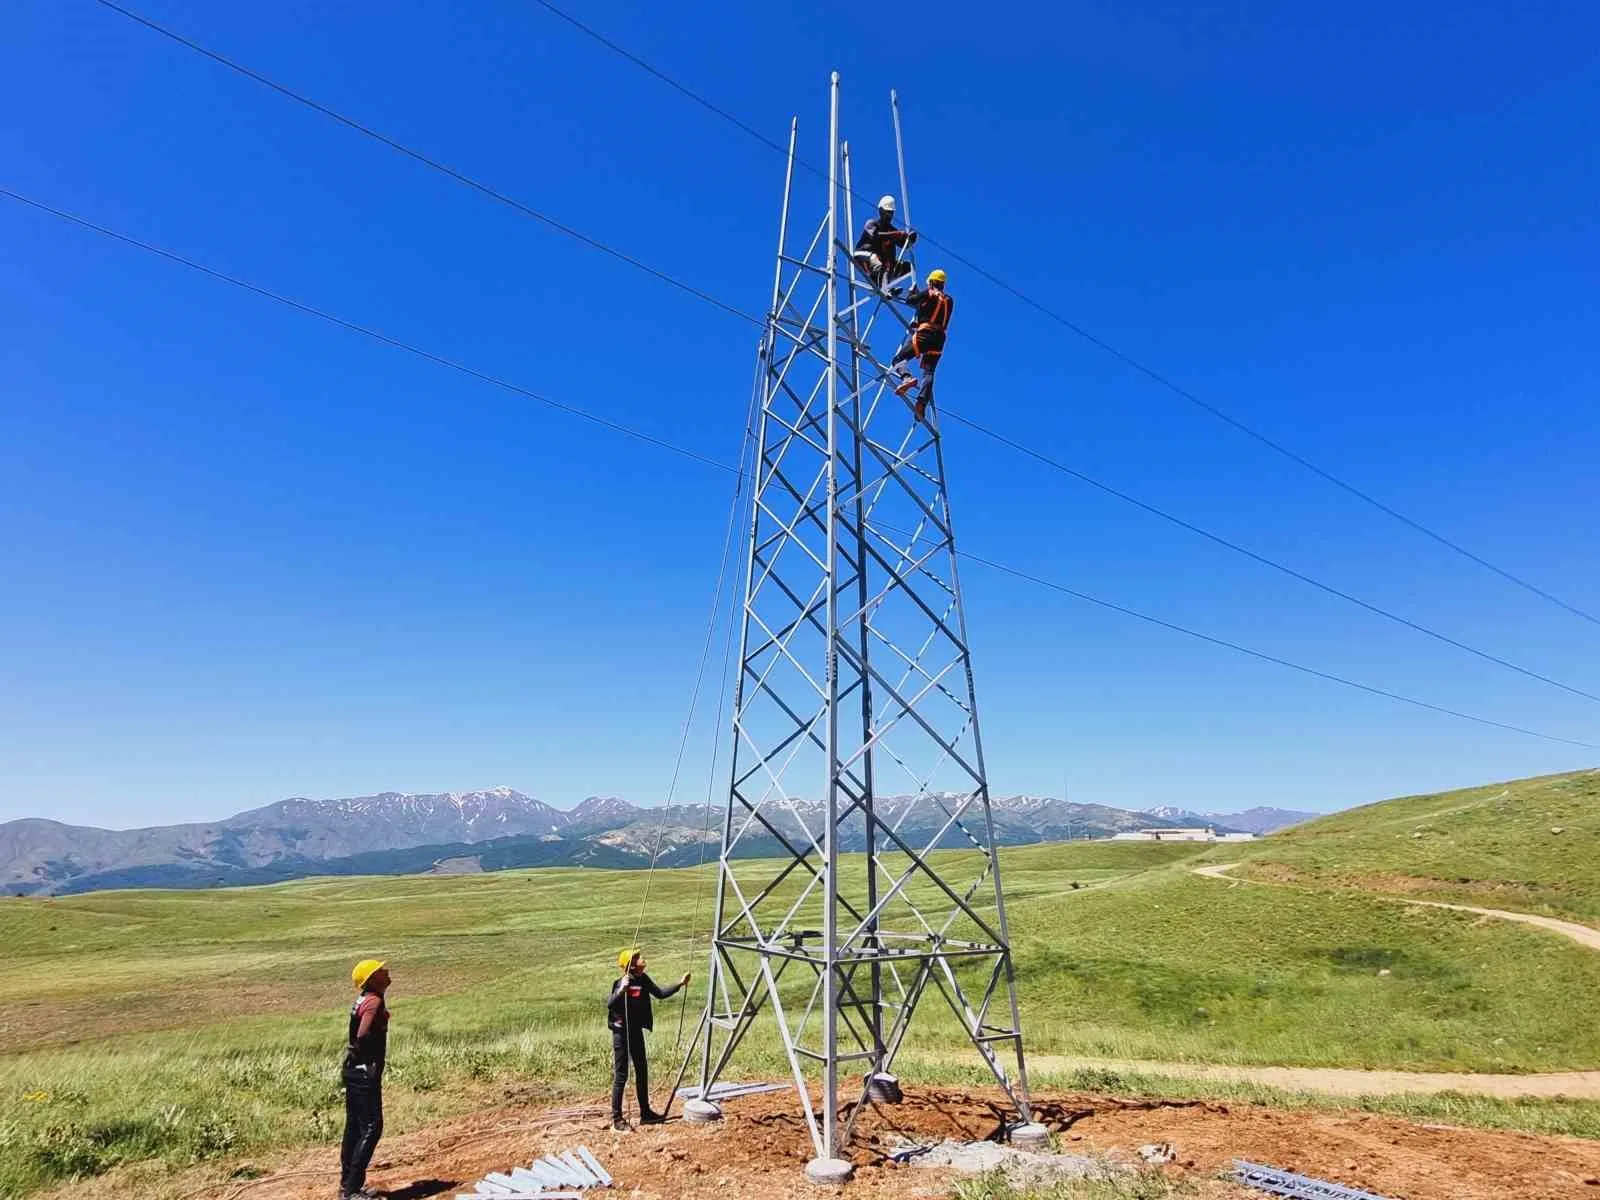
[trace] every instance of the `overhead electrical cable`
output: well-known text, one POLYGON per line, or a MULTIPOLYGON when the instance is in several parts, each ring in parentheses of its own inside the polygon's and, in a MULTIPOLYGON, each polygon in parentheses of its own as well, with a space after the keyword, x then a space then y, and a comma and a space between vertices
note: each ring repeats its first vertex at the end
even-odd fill
MULTIPOLYGON (((919 240, 944 252, 951 258, 1073 334, 1250 439, 1284 457, 1338 489, 1505 580, 1590 623, 1600 626, 1600 618, 1476 553, 1447 536, 1404 513, 1176 382, 1172 378, 1051 308, 958 251, 924 233, 919 240)), ((788 148, 763 134, 743 120, 547 0, 533 2, 771 150, 787 156, 788 148)), ((798 158, 797 163, 812 174, 825 178, 827 172, 798 158)), ((867 194, 853 193, 858 199, 871 200, 867 194)))
MULTIPOLYGON (((99 4, 183 46, 455 180, 491 198, 633 266, 726 313, 759 326, 763 321, 661 269, 620 251, 418 151, 393 138, 300 93, 255 70, 117 4, 114 0, 95 0, 99 4)), ((1175 525, 1385 619, 1524 676, 1600 704, 1600 695, 1555 679, 1418 623, 1249 549, 1097 480, 986 426, 946 408, 945 413, 1006 446, 1175 525)), ((788 152, 724 110, 698 96, 545 0, 535 1, 736 126, 774 148, 788 152)), ((797 159, 807 169, 820 174, 818 169, 797 159)))
POLYGON ((736 468, 697 451, 549 397, 505 379, 344 318, 201 263, 170 250, 117 231, 1 186, 0 195, 79 227, 168 260, 212 278, 227 283, 462 374, 562 412, 723 471, 734 472, 736 468))
POLYGON ((1600 702, 1600 694, 1590 692, 1524 667, 1409 619, 1257 552, 1098 480, 1060 461, 945 408, 944 415, 965 425, 1007 447, 1102 492, 1216 544, 1378 616, 1489 662, 1583 698, 1600 702))
MULTIPOLYGON (((741 468, 568 404, 555 401, 536 392, 323 310, 178 254, 0 186, 0 196, 80 228, 188 268, 207 277, 222 282, 478 380, 534 400, 553 409, 647 443, 715 469, 739 476, 741 468)), ((1192 629, 1080 591, 997 561, 958 550, 961 556, 1036 585, 1200 641, 1351 688, 1452 717, 1556 743, 1589 749, 1600 749, 1600 744, 1593 744, 1479 716, 1370 685, 1304 665, 1192 629)))
POLYGON ((622 250, 585 233, 373 128, 110 0, 96 0, 102 5, 166 38, 363 135, 508 207, 592 248, 604 253, 693 296, 727 313, 760 327, 764 319, 745 312, 686 282, 657 269, 622 250))
POLYGON ((1108 610, 1267 662, 1331 682, 1434 712, 1497 728, 1586 749, 1600 749, 1600 745, 1548 734, 1439 705, 1301 664, 1218 637, 1200 632, 1092 595, 1005 564, 958 549, 961 557, 1031 583, 1075 598, 1108 610))

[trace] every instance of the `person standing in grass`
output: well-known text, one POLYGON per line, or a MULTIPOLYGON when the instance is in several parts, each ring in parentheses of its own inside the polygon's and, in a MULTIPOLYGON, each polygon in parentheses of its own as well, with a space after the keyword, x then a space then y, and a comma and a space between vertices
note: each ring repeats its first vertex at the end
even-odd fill
POLYGON ((634 1072, 641 1124, 659 1124, 666 1118, 651 1109, 648 1097, 647 1059, 644 1032, 653 1028, 652 998, 667 999, 689 983, 691 976, 686 972, 677 984, 662 989, 647 975, 645 958, 637 947, 627 947, 618 954, 618 965, 624 974, 613 985, 607 1002, 608 1022, 613 1044, 612 1128, 618 1131, 627 1131, 629 1127, 622 1113, 622 1101, 627 1082, 630 1058, 634 1072))
POLYGON ((353 1200, 378 1194, 365 1187, 366 1172, 383 1131, 382 1078, 385 1063, 389 1015, 384 998, 392 979, 383 960, 369 959, 356 964, 351 977, 360 994, 349 1012, 348 1042, 341 1071, 346 1100, 346 1122, 341 1154, 340 1200, 353 1200))

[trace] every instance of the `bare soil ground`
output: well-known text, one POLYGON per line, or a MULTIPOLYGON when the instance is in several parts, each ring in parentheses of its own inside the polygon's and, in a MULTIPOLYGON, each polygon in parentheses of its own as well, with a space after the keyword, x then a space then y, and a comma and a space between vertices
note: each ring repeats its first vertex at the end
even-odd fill
MULTIPOLYGON (((1137 1101, 1075 1093, 1045 1093, 1036 1102, 1036 1116, 1059 1134, 1062 1150, 1133 1164, 1139 1145, 1172 1142, 1178 1158, 1163 1171, 1194 1184, 1197 1200, 1260 1196, 1219 1178, 1236 1157, 1258 1161, 1406 1200, 1600 1200, 1600 1142, 1428 1125, 1368 1114, 1292 1111, 1206 1101, 1137 1101)), ((646 1200, 785 1200, 819 1194, 801 1175, 811 1148, 791 1093, 732 1099, 720 1126, 689 1126, 678 1120, 624 1134, 610 1132, 600 1107, 559 1109, 513 1104, 384 1140, 369 1181, 399 1200, 454 1194, 489 1172, 527 1163, 537 1156, 586 1144, 617 1179, 619 1195, 646 1200)), ((897 1140, 980 1139, 996 1136, 1005 1111, 997 1090, 913 1087, 902 1105, 867 1109, 858 1124, 853 1158, 859 1169, 846 1198, 931 1197, 945 1193, 949 1177, 944 1171, 895 1165, 885 1155, 897 1140)), ((326 1200, 335 1189, 337 1149, 327 1148, 286 1159, 266 1178, 215 1185, 189 1194, 225 1200, 326 1200)))

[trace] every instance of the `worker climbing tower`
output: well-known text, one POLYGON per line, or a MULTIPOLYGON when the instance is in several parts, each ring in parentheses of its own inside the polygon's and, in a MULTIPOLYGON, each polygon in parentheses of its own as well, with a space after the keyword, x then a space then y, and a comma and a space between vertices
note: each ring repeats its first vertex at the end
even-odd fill
MULTIPOLYGON (((831 82, 825 200, 819 213, 795 178, 797 123, 791 130, 772 300, 759 352, 759 400, 738 671, 732 712, 733 758, 721 849, 706 1008, 683 1074, 698 1072, 701 1099, 685 1110, 691 1118, 715 1118, 705 1099, 744 1038, 776 1033, 789 1062, 817 1156, 807 1173, 822 1182, 848 1175, 845 1148, 862 1101, 893 1102, 899 1093, 892 1071, 920 1002, 936 992, 1026 1122, 1030 1121, 1019 1017, 936 410, 914 421, 910 401, 895 395, 887 366, 907 330, 908 306, 879 293, 852 262, 856 204, 848 145, 839 136, 839 80, 831 82)), ((911 227, 897 104, 891 99, 900 169, 900 214, 911 227)))

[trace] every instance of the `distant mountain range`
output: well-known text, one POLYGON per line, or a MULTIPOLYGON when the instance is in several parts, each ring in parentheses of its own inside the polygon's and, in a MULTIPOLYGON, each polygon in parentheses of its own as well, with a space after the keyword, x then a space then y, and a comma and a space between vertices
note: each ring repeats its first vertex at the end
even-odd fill
POLYGON ((1266 807, 1256 807, 1237 813, 1200 813, 1172 806, 1159 806, 1143 810, 1146 815, 1181 826, 1207 825, 1212 827, 1262 835, 1313 819, 1321 814, 1266 807))
MULTIPOLYGON (((336 800, 293 798, 216 822, 113 831, 32 818, 0 824, 0 893, 57 894, 126 887, 205 887, 265 883, 316 875, 478 871, 533 866, 643 867, 653 860, 675 867, 716 858, 722 814, 699 805, 647 810, 615 797, 589 797, 571 809, 561 810, 509 787, 439 794, 386 793, 336 800)), ((1198 815, 1174 808, 1141 813, 1044 797, 1017 796, 994 799, 992 810, 997 840, 1005 845, 1100 837, 1143 827, 1205 823, 1223 828, 1263 832, 1310 816, 1261 808, 1239 815, 1198 815)), ((885 797, 878 803, 900 826, 908 842, 924 845, 945 821, 936 797, 885 797)), ((823 806, 797 800, 771 815, 778 834, 793 838, 821 828, 823 806)), ((841 832, 842 849, 860 849, 865 840, 859 819, 841 832)), ((754 857, 778 851, 776 837, 741 844, 741 853, 754 857)), ((940 844, 954 847, 968 844, 957 830, 940 844)))

